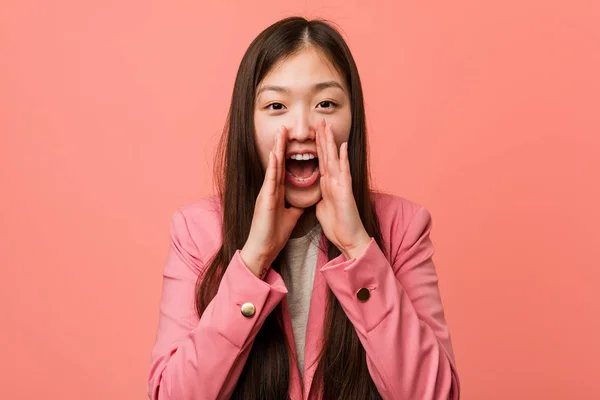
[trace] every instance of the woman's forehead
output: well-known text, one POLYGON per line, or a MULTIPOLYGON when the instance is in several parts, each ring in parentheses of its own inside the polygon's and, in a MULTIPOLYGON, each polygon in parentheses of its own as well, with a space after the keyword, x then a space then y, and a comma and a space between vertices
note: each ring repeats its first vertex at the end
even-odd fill
MULTIPOLYGON (((257 95, 265 87, 281 87, 289 91, 302 90, 311 90, 317 85, 329 82, 335 82, 345 90, 344 86, 344 82, 341 75, 325 55, 320 51, 315 50, 310 47, 299 52, 276 63, 273 67, 266 75, 260 83, 257 89, 257 95)), ((330 85, 329 86, 334 87, 337 85, 330 85)))

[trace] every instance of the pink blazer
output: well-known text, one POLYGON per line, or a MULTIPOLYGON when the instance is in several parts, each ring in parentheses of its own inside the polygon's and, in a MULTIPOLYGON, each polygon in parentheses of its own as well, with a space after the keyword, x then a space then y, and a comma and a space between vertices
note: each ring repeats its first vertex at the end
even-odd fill
MULTIPOLYGON (((432 258, 434 251, 430 238, 431 218, 427 210, 404 199, 389 195, 373 194, 386 248, 384 253, 373 240, 359 258, 348 260, 341 256, 328 262, 325 252, 319 254, 306 333, 304 374, 302 379, 298 370, 295 353, 290 357, 291 371, 289 394, 291 400, 307 399, 313 380, 322 333, 328 286, 333 291, 355 328, 366 351, 368 368, 381 396, 387 400, 413 399, 418 400, 459 399, 459 382, 448 328, 446 324, 432 258), (368 288, 371 296, 366 302, 357 301, 356 294, 360 288, 368 288)), ((293 351, 295 346, 286 298, 287 291, 281 276, 273 270, 269 271, 264 281, 253 275, 244 264, 238 251, 231 261, 224 275, 217 294, 200 319, 196 316, 194 305, 194 291, 197 278, 210 258, 219 249, 221 220, 219 206, 214 200, 204 200, 181 209, 173 215, 171 230, 171 247, 164 270, 158 332, 152 355, 147 394, 153 400, 226 399, 231 395, 248 355, 254 338, 268 314, 282 301, 285 333, 293 351), (243 317, 239 307, 249 301, 257 307, 254 317, 243 317)))

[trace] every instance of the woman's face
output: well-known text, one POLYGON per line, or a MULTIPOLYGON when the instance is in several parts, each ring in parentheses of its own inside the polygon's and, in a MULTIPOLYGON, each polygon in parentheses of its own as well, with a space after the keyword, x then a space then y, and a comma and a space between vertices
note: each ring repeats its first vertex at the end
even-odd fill
POLYGON ((317 158, 315 135, 318 121, 324 119, 331 124, 337 146, 348 140, 351 126, 351 110, 348 90, 342 77, 321 52, 312 48, 308 48, 276 64, 258 85, 254 112, 255 138, 262 166, 266 169, 270 150, 272 150, 276 132, 282 125, 287 128, 285 198, 290 205, 301 208, 306 208, 315 204, 321 199, 317 158), (314 159, 298 160, 292 158, 309 158, 314 155, 314 159))

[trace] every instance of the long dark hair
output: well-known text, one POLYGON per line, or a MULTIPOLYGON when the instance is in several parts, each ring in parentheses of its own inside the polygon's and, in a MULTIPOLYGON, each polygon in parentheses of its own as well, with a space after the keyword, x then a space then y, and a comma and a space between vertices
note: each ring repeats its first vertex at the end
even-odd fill
MULTIPOLYGON (((379 246, 383 246, 379 224, 370 193, 365 115, 362 89, 357 67, 346 43, 338 31, 326 22, 317 20, 309 21, 300 17, 290 17, 273 24, 258 35, 248 48, 240 64, 235 83, 227 123, 218 150, 215 165, 215 178, 223 212, 222 245, 198 280, 196 295, 196 310, 200 317, 215 295, 227 266, 237 250, 242 248, 249 234, 256 199, 265 178, 254 139, 254 112, 256 88, 275 63, 310 46, 323 52, 344 78, 350 95, 352 121, 348 144, 353 192, 361 219, 369 235, 375 239, 379 246)), ((365 352, 354 328, 333 293, 329 291, 323 343, 313 385, 313 390, 322 390, 326 400, 341 399, 381 399, 367 368, 365 352)), ((257 335, 243 370, 232 395, 232 399, 255 400, 279 400, 288 398, 289 376, 289 347, 282 328, 281 304, 267 318, 257 335)), ((340 251, 327 240, 327 253, 330 260, 338 256, 340 251)), ((279 256, 271 267, 279 272, 282 261, 279 256)))

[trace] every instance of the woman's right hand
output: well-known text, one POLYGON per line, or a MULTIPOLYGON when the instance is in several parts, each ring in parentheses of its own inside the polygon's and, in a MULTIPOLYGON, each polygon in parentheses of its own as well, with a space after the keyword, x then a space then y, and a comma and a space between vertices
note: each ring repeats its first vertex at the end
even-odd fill
POLYGON ((283 125, 277 132, 273 149, 270 153, 264 181, 256 200, 251 228, 247 241, 241 251, 242 259, 251 272, 262 279, 267 273, 270 266, 287 242, 294 228, 304 209, 293 207, 285 208, 285 144, 287 140, 287 130, 283 125))

